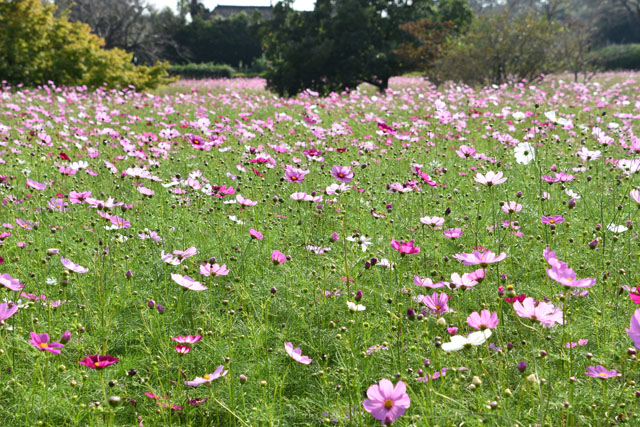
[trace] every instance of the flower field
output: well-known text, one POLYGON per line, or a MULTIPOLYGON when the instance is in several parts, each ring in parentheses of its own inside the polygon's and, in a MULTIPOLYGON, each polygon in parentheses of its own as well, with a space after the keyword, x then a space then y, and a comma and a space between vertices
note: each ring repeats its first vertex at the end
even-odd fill
POLYGON ((321 98, 311 90, 288 100, 267 92, 261 79, 180 83, 155 93, 48 86, 36 89, 3 87, 0 94, 0 415, 3 425, 272 426, 319 425, 496 425, 503 426, 639 425, 640 373, 636 351, 640 346, 640 243, 636 229, 640 211, 640 74, 601 74, 588 83, 574 83, 555 75, 535 84, 521 83, 477 89, 450 84, 438 88, 418 78, 395 78, 385 94, 362 88, 321 98))

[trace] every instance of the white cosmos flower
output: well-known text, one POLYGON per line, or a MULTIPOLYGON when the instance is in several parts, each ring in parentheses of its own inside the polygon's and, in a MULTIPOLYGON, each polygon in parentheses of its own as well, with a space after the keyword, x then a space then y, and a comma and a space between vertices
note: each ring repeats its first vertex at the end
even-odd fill
POLYGON ((371 242, 372 238, 368 238, 362 235, 358 237, 351 236, 347 237, 346 240, 360 244, 362 251, 364 252, 367 250, 367 246, 374 244, 371 242))
POLYGON ((484 343, 492 334, 490 329, 486 329, 482 331, 477 331, 470 334, 466 337, 459 335, 455 335, 451 337, 451 342, 443 343, 441 347, 443 351, 449 352, 458 351, 468 346, 478 346, 484 343))
POLYGON ((614 233, 621 233, 627 231, 628 229, 626 226, 622 225, 616 225, 612 223, 607 226, 607 228, 608 230, 614 233))
POLYGON ((521 112, 517 111, 519 112, 516 112, 512 113, 512 116, 514 120, 519 121, 523 120, 526 116, 525 113, 521 112))
POLYGON ((535 153, 532 144, 526 142, 522 142, 517 145, 514 150, 514 155, 517 163, 525 165, 529 164, 533 160, 535 160, 535 153))
POLYGON ((577 193, 572 190, 567 188, 566 190, 565 188, 565 194, 571 198, 573 198, 577 200, 581 198, 581 196, 577 193))
POLYGON ((350 311, 354 311, 354 312, 367 310, 366 309, 366 306, 358 304, 352 303, 354 302, 347 301, 347 305, 350 311))

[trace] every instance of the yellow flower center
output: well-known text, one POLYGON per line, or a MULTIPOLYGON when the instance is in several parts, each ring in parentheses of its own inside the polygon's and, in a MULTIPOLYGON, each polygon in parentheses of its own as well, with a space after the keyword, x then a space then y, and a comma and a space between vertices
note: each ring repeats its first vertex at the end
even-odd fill
POLYGON ((607 373, 603 372, 599 374, 601 375, 599 376, 606 377, 607 377, 607 373))
POLYGON ((210 379, 210 375, 209 374, 205 374, 204 377, 204 379, 208 380, 210 379))
POLYGON ((42 348, 47 348, 48 346, 48 344, 46 343, 41 343, 38 345, 42 348))
POLYGON ((555 221, 554 219, 550 219, 549 221, 552 225, 553 223, 554 225, 555 221))
POLYGON ((99 367, 99 362, 95 362, 94 365, 97 367, 99 367))
POLYGON ((441 309, 441 306, 440 305, 435 305, 436 309, 439 309, 437 310, 441 309))
POLYGON ((386 401, 385 399, 384 405, 385 409, 389 410, 390 409, 393 407, 393 401, 389 399, 387 399, 386 401))
POLYGON ((339 173, 338 175, 341 179, 342 177, 343 179, 344 175, 343 173, 339 173))
POLYGON ((297 177, 296 176, 292 176, 291 179, 293 181, 297 180, 297 177))

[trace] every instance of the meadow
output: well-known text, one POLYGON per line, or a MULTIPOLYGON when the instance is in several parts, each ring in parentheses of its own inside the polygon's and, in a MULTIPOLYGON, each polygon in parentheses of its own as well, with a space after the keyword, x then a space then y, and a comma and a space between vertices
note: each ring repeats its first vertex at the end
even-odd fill
POLYGON ((578 84, 563 76, 476 89, 451 83, 438 88, 419 78, 394 78, 386 94, 362 88, 323 97, 310 91, 286 100, 266 91, 262 80, 183 82, 153 93, 49 86, 32 89, 3 86, 0 95, 0 415, 3 425, 263 426, 328 425, 470 426, 481 425, 511 426, 638 425, 640 320, 638 212, 640 205, 639 159, 640 74, 612 72, 578 84))

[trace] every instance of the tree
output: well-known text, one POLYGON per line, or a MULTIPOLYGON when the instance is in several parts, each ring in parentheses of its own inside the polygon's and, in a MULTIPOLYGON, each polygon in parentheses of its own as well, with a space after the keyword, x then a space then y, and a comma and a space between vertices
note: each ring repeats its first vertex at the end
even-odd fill
POLYGON ((84 84, 95 87, 105 84, 109 87, 122 87, 133 85, 140 89, 154 87, 162 83, 167 75, 166 64, 136 67, 131 63, 131 55, 120 49, 103 50, 104 41, 92 33, 86 24, 69 22, 66 15, 54 16, 55 6, 38 0, 0 0, 0 78, 12 84, 38 85, 46 83, 50 80, 60 85, 80 85, 84 84))
POLYGON ((371 83, 382 90, 386 89, 390 77, 402 70, 402 59, 397 52, 399 45, 412 39, 411 35, 401 29, 400 25, 427 17, 438 22, 443 15, 453 22, 467 22, 471 15, 463 0, 395 0, 317 0, 314 11, 308 13, 294 12, 289 2, 277 3, 274 12, 274 19, 268 23, 264 32, 265 52, 272 64, 267 77, 268 85, 283 95, 293 95, 307 88, 324 93, 349 87, 354 87, 363 82, 371 83))

